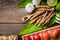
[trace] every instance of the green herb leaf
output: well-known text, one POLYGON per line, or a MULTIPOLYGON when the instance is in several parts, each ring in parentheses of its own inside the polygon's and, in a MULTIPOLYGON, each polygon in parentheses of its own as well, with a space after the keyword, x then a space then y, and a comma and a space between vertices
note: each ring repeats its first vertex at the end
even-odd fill
POLYGON ((60 2, 58 2, 58 4, 56 6, 56 11, 60 12, 60 2))
POLYGON ((48 25, 48 27, 56 23, 55 20, 57 19, 54 17, 56 16, 52 17, 48 25))
POLYGON ((23 30, 18 33, 18 35, 22 35, 31 33, 36 31, 41 30, 45 27, 43 26, 38 27, 36 24, 32 24, 28 23, 24 28, 23 30), (28 26, 28 24, 29 24, 29 25, 28 26))
POLYGON ((27 4, 32 2, 32 0, 24 0, 20 3, 16 5, 19 7, 24 8, 27 4))
POLYGON ((41 1, 41 5, 46 5, 47 3, 47 1, 41 1))

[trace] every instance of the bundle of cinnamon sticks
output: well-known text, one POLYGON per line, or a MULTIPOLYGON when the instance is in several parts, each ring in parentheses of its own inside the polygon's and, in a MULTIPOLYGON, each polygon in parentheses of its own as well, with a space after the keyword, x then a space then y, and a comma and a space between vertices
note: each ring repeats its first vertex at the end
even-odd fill
MULTIPOLYGON (((41 6, 41 5, 35 6, 35 9, 36 11, 34 11, 34 13, 30 15, 29 15, 29 19, 28 20, 30 21, 30 23, 36 23, 38 26, 41 26, 41 25, 48 25, 48 23, 50 22, 51 19, 56 14, 54 13, 54 8, 52 8, 48 6, 47 5, 41 6)), ((22 19, 23 19, 23 18, 22 19)), ((23 21, 23 20, 22 20, 23 21)))

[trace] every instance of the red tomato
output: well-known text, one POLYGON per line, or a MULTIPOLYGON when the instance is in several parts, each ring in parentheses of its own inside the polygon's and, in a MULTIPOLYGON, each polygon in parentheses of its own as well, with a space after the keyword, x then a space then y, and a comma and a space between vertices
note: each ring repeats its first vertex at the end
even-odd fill
POLYGON ((48 32, 47 31, 43 31, 45 32, 42 32, 42 39, 45 40, 49 40, 50 38, 50 36, 48 32))
POLYGON ((51 37, 56 38, 59 34, 59 30, 57 29, 53 29, 50 34, 51 37))
POLYGON ((37 32, 36 34, 33 34, 33 40, 40 40, 40 36, 37 32))
POLYGON ((30 35, 26 36, 25 35, 24 40, 31 40, 30 36, 28 36, 30 35))

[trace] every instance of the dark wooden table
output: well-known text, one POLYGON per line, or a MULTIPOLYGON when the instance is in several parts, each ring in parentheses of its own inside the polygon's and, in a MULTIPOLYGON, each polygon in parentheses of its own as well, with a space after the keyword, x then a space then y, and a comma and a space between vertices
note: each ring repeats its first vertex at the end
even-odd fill
MULTIPOLYGON (((0 34, 1 32, 3 36, 4 35, 16 34, 23 28, 25 24, 22 23, 21 19, 24 15, 28 14, 27 13, 24 8, 18 8, 16 7, 17 3, 18 3, 22 1, 24 0, 0 0, 0 34)), ((60 40, 60 39, 59 38, 59 40, 60 40)))
POLYGON ((22 24, 21 18, 25 15, 27 14, 27 13, 24 8, 18 8, 16 7, 17 3, 21 2, 23 0, 0 0, 0 33, 4 34, 3 35, 16 34, 20 31, 18 30, 21 30, 24 26, 26 24, 22 24))

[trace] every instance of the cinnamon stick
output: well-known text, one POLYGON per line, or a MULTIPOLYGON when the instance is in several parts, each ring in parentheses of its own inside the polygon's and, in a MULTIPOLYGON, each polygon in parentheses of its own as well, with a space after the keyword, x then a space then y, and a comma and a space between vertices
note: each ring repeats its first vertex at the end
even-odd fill
POLYGON ((42 18, 39 18, 36 23, 36 24, 40 24, 38 23, 40 22, 42 18))
POLYGON ((43 5, 38 5, 34 7, 39 8, 52 8, 46 5, 42 6, 43 5))
POLYGON ((41 16, 36 22, 36 25, 37 23, 38 25, 41 20, 44 14, 42 15, 41 16))
POLYGON ((40 16, 30 21, 30 23, 34 23, 35 22, 40 18, 43 16, 40 16))
POLYGON ((35 14, 30 20, 32 20, 38 16, 39 15, 43 13, 44 11, 45 10, 41 11, 37 11, 35 14))
POLYGON ((36 10, 40 11, 38 10, 43 11, 41 10, 51 11, 55 9, 53 8, 49 8, 51 9, 45 8, 39 8, 36 10))
POLYGON ((41 21, 39 22, 38 26, 39 26, 43 23, 45 18, 48 13, 48 12, 47 10, 43 17, 41 21))
POLYGON ((56 14, 54 13, 42 24, 43 25, 47 25, 52 17, 56 14))

